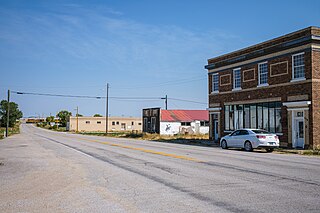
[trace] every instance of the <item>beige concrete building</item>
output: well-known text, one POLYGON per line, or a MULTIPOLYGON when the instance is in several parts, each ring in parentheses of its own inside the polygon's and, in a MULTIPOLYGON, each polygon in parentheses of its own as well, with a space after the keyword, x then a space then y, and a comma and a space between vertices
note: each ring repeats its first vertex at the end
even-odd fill
MULTIPOLYGON (((106 130, 106 117, 78 117, 78 123, 77 121, 77 117, 71 116, 68 123, 68 130, 71 131, 77 131, 77 129, 81 132, 105 132, 106 130)), ((108 132, 134 131, 142 131, 142 118, 126 117, 109 117, 108 120, 108 132)))

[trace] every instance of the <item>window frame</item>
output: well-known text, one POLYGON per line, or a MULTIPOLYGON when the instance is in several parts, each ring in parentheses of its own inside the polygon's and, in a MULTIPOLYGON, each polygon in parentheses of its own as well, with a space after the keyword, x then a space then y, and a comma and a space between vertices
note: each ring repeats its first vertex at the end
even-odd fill
POLYGON ((233 69, 233 87, 232 91, 239 90, 243 89, 241 87, 241 82, 242 84, 241 80, 242 82, 241 75, 241 68, 235 68, 237 69, 233 69), (235 72, 238 71, 239 71, 240 84, 239 87, 235 87, 236 81, 235 76, 235 72))
POLYGON ((268 86, 269 84, 268 85, 269 74, 268 61, 266 61, 264 62, 258 63, 258 87, 264 86, 268 86), (261 76, 260 69, 260 65, 264 65, 265 63, 267 66, 267 82, 265 83, 261 83, 261 76))
POLYGON ((212 79, 211 80, 212 84, 211 93, 219 93, 219 82, 220 84, 219 79, 219 73, 215 73, 213 74, 212 75, 212 79), (217 82, 214 81, 214 77, 217 76, 217 82), (215 90, 215 84, 217 86, 217 90, 215 90))
POLYGON ((291 82, 297 81, 306 80, 305 76, 305 57, 304 59, 303 63, 304 61, 304 64, 303 65, 295 66, 294 63, 294 57, 301 55, 305 55, 305 52, 301 52, 299 53, 293 54, 291 58, 292 60, 292 78, 291 82), (297 67, 301 67, 303 66, 304 68, 304 77, 299 77, 295 78, 295 68, 297 67))

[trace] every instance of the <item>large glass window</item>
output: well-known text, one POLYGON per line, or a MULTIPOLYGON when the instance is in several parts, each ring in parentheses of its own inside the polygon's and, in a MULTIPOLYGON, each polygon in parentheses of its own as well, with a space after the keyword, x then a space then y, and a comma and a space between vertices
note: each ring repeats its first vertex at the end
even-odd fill
POLYGON ((281 116, 281 103, 277 102, 275 105, 275 114, 276 130, 274 131, 278 132, 282 132, 281 116))
POLYGON ((269 103, 269 131, 271 132, 275 132, 276 125, 275 124, 275 103, 269 103))
POLYGON ((293 79, 305 78, 305 68, 304 57, 304 53, 300 53, 292 56, 292 63, 293 75, 293 79))
POLYGON ((250 127, 253 128, 257 128, 257 111, 256 113, 257 109, 257 106, 255 105, 250 105, 250 125, 251 123, 250 127))
POLYGON ((238 129, 244 128, 243 127, 243 105, 236 105, 236 106, 238 113, 238 129))
POLYGON ((229 121, 229 112, 230 106, 225 106, 225 130, 230 130, 229 121))
POLYGON ((269 115, 268 110, 269 112, 268 107, 268 103, 264 103, 263 106, 263 129, 268 131, 269 125, 269 120, 268 113, 269 115))
POLYGON ((269 84, 268 83, 268 66, 267 62, 262 63, 258 64, 258 70, 259 78, 258 76, 259 81, 259 85, 269 84))
POLYGON ((234 130, 234 124, 233 126, 234 122, 234 107, 232 104, 230 107, 230 117, 229 118, 230 130, 234 130))
POLYGON ((251 121, 250 116, 250 105, 244 105, 244 128, 250 128, 250 119, 251 121))
POLYGON ((263 129, 263 108, 262 104, 258 104, 257 107, 257 123, 258 121, 257 126, 258 129, 263 129))
POLYGON ((218 92, 219 90, 219 74, 213 74, 212 77, 212 92, 218 92))
POLYGON ((281 108, 282 104, 279 102, 272 102, 268 103, 264 103, 240 105, 226 105, 224 109, 225 109, 225 130, 228 131, 236 130, 242 128, 263 129, 267 131, 280 133, 282 132, 281 119, 281 108))
POLYGON ((240 68, 233 70, 233 88, 236 89, 241 89, 241 72, 240 68))

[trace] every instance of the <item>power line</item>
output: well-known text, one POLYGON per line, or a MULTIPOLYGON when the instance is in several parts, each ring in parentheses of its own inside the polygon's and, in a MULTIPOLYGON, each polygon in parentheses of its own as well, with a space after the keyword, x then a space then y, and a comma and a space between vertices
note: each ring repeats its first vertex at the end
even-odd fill
POLYGON ((207 105, 207 103, 195 101, 189 100, 180 99, 174 98, 167 98, 170 100, 180 101, 184 102, 195 103, 200 104, 207 105))
MULTIPOLYGON (((55 97, 74 98, 79 98, 98 99, 106 99, 106 97, 104 96, 98 96, 78 95, 72 95, 60 94, 42 93, 24 92, 16 91, 12 91, 10 92, 15 94, 22 95, 27 95, 42 96, 55 97)), ((161 97, 109 97, 109 99, 111 99, 119 101, 149 101, 162 100, 165 98, 161 97)), ((198 104, 207 105, 207 103, 203 102, 174 98, 169 98, 167 97, 168 100, 178 101, 192 103, 198 104)))
MULTIPOLYGON (((11 93, 14 93, 20 95, 28 95, 43 96, 56 97, 75 98, 81 98, 100 99, 106 99, 106 97, 104 96, 96 96, 78 95, 71 95, 61 94, 43 93, 39 93, 25 92, 15 91, 11 91, 11 93)), ((109 99, 124 100, 161 100, 162 97, 109 97, 109 99)))
POLYGON ((19 95, 31 95, 42 96, 59 97, 76 98, 86 98, 99 99, 103 99, 107 97, 99 96, 92 96, 76 95, 71 95, 57 94, 41 93, 24 92, 14 91, 11 92, 19 95))

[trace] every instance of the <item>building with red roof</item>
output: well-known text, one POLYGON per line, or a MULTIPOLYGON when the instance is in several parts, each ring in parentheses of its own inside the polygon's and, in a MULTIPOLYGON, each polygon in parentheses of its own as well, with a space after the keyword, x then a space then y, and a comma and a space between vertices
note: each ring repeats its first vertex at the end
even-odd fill
POLYGON ((143 132, 156 133, 164 135, 187 134, 207 134, 209 131, 209 114, 207 110, 164 110, 160 108, 149 108, 147 109, 143 109, 143 132))

